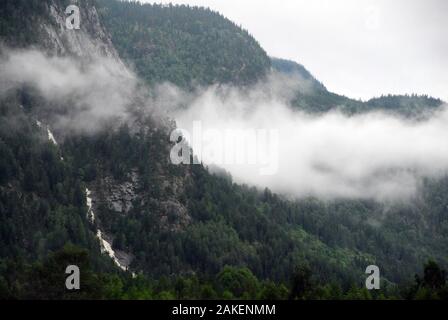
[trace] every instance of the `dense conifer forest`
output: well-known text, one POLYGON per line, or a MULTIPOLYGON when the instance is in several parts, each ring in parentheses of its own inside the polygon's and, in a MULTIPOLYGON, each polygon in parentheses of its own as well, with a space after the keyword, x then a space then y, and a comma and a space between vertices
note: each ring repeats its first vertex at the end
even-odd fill
MULTIPOLYGON (((125 123, 111 122, 93 134, 55 131, 57 145, 48 139, 46 125, 55 119, 50 115, 44 125, 38 120, 54 107, 32 87, 24 86, 0 94, 0 299, 354 299, 447 299, 446 269, 448 265, 448 178, 425 180, 417 196, 407 202, 390 204, 367 199, 346 199, 324 200, 313 197, 294 199, 271 191, 233 182, 231 174, 212 174, 205 165, 177 166, 169 163, 169 132, 175 124, 162 128, 150 117, 140 115, 125 123), (130 255, 129 270, 124 272, 102 251, 97 235, 97 227, 109 235, 113 249, 130 255), (131 185, 133 192, 129 208, 110 205, 107 191, 114 185, 131 185), (83 272, 82 290, 70 292, 63 287, 66 264, 77 264, 83 272), (381 290, 368 291, 365 287, 365 267, 372 264, 381 266, 381 290), (95 223, 90 222, 86 188, 94 191, 95 223)), ((294 62, 269 57, 250 34, 218 13, 208 9, 185 6, 164 6, 112 0, 80 1, 83 6, 96 6, 100 19, 121 59, 148 85, 167 81, 188 90, 198 85, 226 84, 249 86, 272 72, 295 73, 310 81, 315 89, 310 95, 298 91, 292 105, 312 113, 321 113, 340 108, 349 115, 380 109, 414 119, 439 108, 443 101, 426 96, 384 96, 364 102, 331 93, 302 66, 294 62)), ((3 0, 0 5, 0 44, 12 48, 45 47, 47 39, 37 26, 43 21, 52 21, 48 13, 48 5, 65 6, 69 1, 31 1, 3 0)))

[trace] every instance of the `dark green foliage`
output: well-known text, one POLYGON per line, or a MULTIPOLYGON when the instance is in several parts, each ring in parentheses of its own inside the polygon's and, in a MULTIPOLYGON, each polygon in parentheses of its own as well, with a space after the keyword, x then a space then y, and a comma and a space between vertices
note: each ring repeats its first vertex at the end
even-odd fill
POLYGON ((295 75, 299 76, 301 80, 306 81, 310 85, 309 89, 313 90, 326 91, 326 89, 323 84, 316 79, 314 77, 305 67, 295 62, 288 60, 276 58, 271 58, 271 62, 273 69, 281 73, 294 76, 295 75))
POLYGON ((271 58, 272 68, 281 73, 294 76, 298 76, 305 89, 298 88, 296 96, 291 102, 293 106, 305 111, 313 113, 322 113, 334 110, 338 110, 346 114, 350 115, 374 111, 383 111, 392 114, 420 120, 428 117, 442 105, 443 101, 425 95, 421 96, 415 95, 393 95, 383 96, 364 102, 330 92, 301 65, 295 62, 283 59, 271 58))
POLYGON ((234 298, 246 298, 248 299, 257 295, 260 289, 259 284, 257 279, 252 273, 249 269, 245 268, 225 267, 219 274, 217 279, 222 291, 230 293, 234 298))
POLYGON ((439 99, 433 98, 426 95, 419 96, 417 95, 387 95, 372 99, 366 102, 369 110, 383 110, 391 113, 403 115, 410 118, 426 118, 439 108, 438 107, 444 102, 439 99))
POLYGON ((27 276, 26 288, 24 294, 27 299, 98 299, 102 297, 103 286, 97 276, 92 271, 87 250, 71 246, 65 246, 63 249, 52 254, 45 260, 43 264, 35 264, 27 276), (79 268, 82 281, 80 286, 80 290, 75 290, 71 291, 66 289, 65 282, 67 275, 65 272, 67 265, 75 265, 79 268))
POLYGON ((48 133, 43 123, 39 125, 30 110, 39 107, 41 102, 33 96, 24 96, 20 90, 3 97, 0 102, 0 238, 0 257, 5 258, 20 257, 24 262, 39 261, 48 255, 48 253, 60 249, 69 242, 98 253, 91 256, 94 267, 110 269, 111 263, 99 256, 99 246, 94 233, 87 219, 87 213, 84 184, 78 170, 69 159, 62 160, 60 150, 48 140, 48 133))
POLYGON ((269 58, 253 37, 220 14, 207 9, 197 7, 151 4, 142 4, 135 2, 108 0, 98 0, 102 20, 112 36, 112 40, 120 55, 133 66, 141 77, 151 84, 163 81, 168 81, 180 86, 187 87, 195 84, 230 83, 244 84, 253 82, 265 74, 270 66, 269 58))
MULTIPOLYGON (((448 248, 448 179, 428 180, 423 183, 420 197, 406 204, 383 204, 365 200, 348 200, 322 201, 312 198, 291 201, 271 192, 233 183, 231 176, 210 174, 202 165, 174 167, 169 160, 169 128, 160 128, 153 119, 137 115, 135 122, 114 123, 93 134, 65 133, 58 147, 48 142, 46 130, 36 125, 36 115, 46 111, 50 121, 52 108, 31 88, 21 88, 0 101, 0 298, 133 299, 261 298, 266 299, 340 299, 400 298, 396 285, 407 282, 425 260, 436 258, 441 267, 430 262, 408 298, 446 298, 445 272, 448 248), (135 279, 114 267, 110 258, 101 255, 95 233, 97 226, 113 238, 113 247, 134 254, 131 269, 139 274, 135 279), (138 177, 132 206, 128 211, 118 210, 107 204, 107 187, 133 182, 134 172, 138 177), (81 266, 85 281, 81 292, 73 294, 63 290, 65 266, 74 262, 81 266), (365 267, 374 263, 380 267, 384 286, 380 293, 372 293, 364 289, 365 267), (87 185, 95 189, 97 202, 95 226, 87 220, 85 189, 87 185)), ((101 0, 101 14, 121 55, 150 83, 167 80, 187 88, 193 84, 230 83, 243 84, 255 82, 269 70, 270 60, 250 35, 218 14, 206 9, 177 6, 146 5, 101 0)), ((441 101, 425 97, 384 97, 364 103, 331 93, 301 66, 287 61, 273 60, 272 65, 281 72, 298 73, 314 85, 311 93, 298 92, 294 105, 311 112, 324 112, 338 108, 349 114, 380 109, 412 115, 437 107, 441 101)), ((14 46, 25 46, 41 42, 39 37, 27 30, 40 19, 45 19, 45 1, 13 1, 1 2, 1 39, 14 46)))
POLYGON ((60 299, 159 299, 246 299, 283 300, 288 298, 313 299, 381 299, 386 297, 397 298, 397 295, 370 293, 364 288, 353 285, 347 290, 342 290, 338 285, 326 285, 310 280, 313 276, 308 269, 304 275, 303 270, 293 275, 291 286, 261 280, 254 276, 249 269, 225 266, 220 272, 209 277, 204 277, 192 274, 161 277, 155 280, 141 274, 131 278, 130 274, 110 272, 106 273, 98 271, 91 267, 88 251, 72 245, 66 245, 62 249, 50 254, 41 261, 31 264, 27 263, 20 259, 0 259, 0 299, 35 299, 39 300, 60 299), (66 290, 65 282, 68 275, 64 272, 68 265, 75 265, 79 267, 80 273, 80 290, 66 290))
POLYGON ((312 276, 311 271, 308 267, 304 266, 300 266, 295 270, 293 277, 293 281, 290 295, 289 299, 305 299, 307 294, 313 290, 314 290, 315 286, 312 281, 311 276, 312 276))
POLYGON ((424 266, 423 276, 415 275, 415 283, 407 293, 407 298, 420 300, 437 299, 448 300, 448 295, 447 274, 446 270, 442 269, 434 260, 429 260, 424 266))
POLYGON ((16 47, 21 47, 38 42, 38 30, 37 30, 31 26, 37 22, 40 16, 45 13, 45 2, 40 0, 2 0, 0 3, 0 38, 11 46, 16 47))
POLYGON ((422 284, 424 286, 428 287, 432 289, 440 289, 446 286, 446 279, 447 275, 445 270, 442 270, 434 261, 430 261, 425 265, 424 270, 424 274, 423 279, 421 279, 417 278, 417 282, 422 284))

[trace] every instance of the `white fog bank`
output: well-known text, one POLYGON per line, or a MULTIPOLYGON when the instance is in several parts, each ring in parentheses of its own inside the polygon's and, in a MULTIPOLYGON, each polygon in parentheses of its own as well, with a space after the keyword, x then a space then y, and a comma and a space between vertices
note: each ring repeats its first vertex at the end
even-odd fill
POLYGON ((424 121, 413 121, 380 112, 349 116, 336 112, 318 115, 305 114, 290 106, 289 102, 298 90, 306 94, 312 94, 313 87, 303 79, 273 75, 250 88, 241 89, 224 86, 214 86, 187 92, 166 83, 150 88, 145 87, 134 74, 113 60, 105 58, 83 63, 70 58, 50 57, 36 50, 5 50, 0 57, 0 94, 25 85, 32 86, 56 108, 65 108, 69 116, 61 112, 56 126, 60 130, 76 128, 91 131, 95 131, 103 119, 113 118, 127 119, 130 106, 167 113, 176 119, 177 125, 193 134, 193 123, 200 123, 201 129, 193 144, 196 152, 198 141, 203 143, 202 160, 210 166, 215 155, 209 152, 211 146, 222 151, 221 158, 226 159, 229 144, 222 140, 217 142, 216 135, 231 130, 241 130, 254 133, 255 141, 250 139, 251 134, 234 135, 235 142, 249 151, 256 153, 255 160, 264 160, 241 163, 223 160, 218 165, 229 171, 236 181, 250 184, 299 197, 311 195, 323 198, 348 197, 352 198, 397 199, 406 198, 416 193, 422 178, 444 176, 448 170, 448 110, 445 106, 424 121))
MULTIPOLYGON (((232 174, 236 181, 251 184, 300 197, 310 195, 325 198, 345 197, 354 198, 373 198, 379 200, 404 199, 415 194, 423 177, 437 177, 446 174, 448 167, 448 109, 443 107, 426 121, 415 122, 380 112, 351 116, 335 112, 313 116, 292 109, 279 97, 272 96, 266 97, 266 91, 256 88, 248 94, 236 90, 222 97, 216 88, 210 88, 197 97, 186 110, 179 111, 176 116, 178 126, 193 134, 193 123, 200 123, 202 136, 193 138, 203 141, 202 148, 213 152, 202 152, 202 159, 206 165, 212 163, 216 155, 212 148, 220 141, 212 138, 215 132, 226 132, 230 129, 278 131, 278 147, 273 146, 269 139, 257 139, 257 146, 259 150, 275 152, 266 158, 272 163, 240 164, 222 162, 217 164, 232 174), (270 166, 275 169, 273 174, 262 174, 262 170, 270 166)), ((245 151, 250 151, 254 146, 247 142, 245 151)), ((226 142, 222 146, 222 154, 226 153, 226 142)), ((242 134, 239 139, 247 139, 242 134)))

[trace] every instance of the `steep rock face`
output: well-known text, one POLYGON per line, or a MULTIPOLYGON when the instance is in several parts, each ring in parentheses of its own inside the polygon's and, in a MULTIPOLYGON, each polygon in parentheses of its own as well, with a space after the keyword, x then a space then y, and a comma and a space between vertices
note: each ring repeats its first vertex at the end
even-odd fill
MULTIPOLYGON (((144 121, 133 123, 130 140, 135 143, 137 133, 141 130, 151 132, 144 144, 157 146, 150 153, 164 155, 159 158, 150 157, 144 159, 155 167, 144 185, 142 182, 143 170, 135 167, 139 156, 148 155, 143 147, 135 160, 130 160, 130 167, 125 169, 125 179, 116 179, 105 163, 121 161, 111 158, 100 158, 96 152, 96 145, 91 145, 91 157, 86 161, 93 167, 97 166, 100 173, 93 180, 83 181, 88 188, 84 197, 87 207, 85 217, 89 222, 97 238, 102 252, 110 256, 117 266, 126 270, 134 258, 131 247, 123 245, 114 246, 120 244, 117 223, 122 218, 126 219, 128 215, 138 216, 142 210, 151 210, 158 218, 154 220, 161 228, 171 231, 181 230, 191 220, 185 205, 179 202, 179 194, 183 193, 186 174, 181 174, 181 177, 173 177, 167 172, 169 149, 169 134, 172 124, 167 118, 154 121, 144 121), (159 132, 154 126, 159 126, 159 132)), ((12 34, 21 32, 25 34, 29 31, 33 35, 30 40, 22 41, 17 37, 0 34, 0 42, 10 48, 36 48, 48 55, 68 56, 80 61, 92 60, 103 57, 111 59, 126 68, 115 49, 106 30, 102 25, 96 9, 91 0, 83 0, 72 2, 80 8, 80 30, 71 30, 66 27, 66 2, 61 0, 50 0, 39 2, 29 9, 26 2, 15 3, 9 0, 4 0, 8 2, 1 9, 13 8, 24 24, 10 22, 12 34), (24 12, 21 16, 20 11, 24 12)), ((72 155, 64 144, 66 136, 58 136, 58 132, 51 131, 52 115, 48 113, 48 118, 35 109, 39 116, 34 116, 38 122, 37 126, 47 130, 50 141, 59 141, 53 145, 61 152, 61 162, 65 157, 69 165, 80 166, 78 161, 71 162, 72 155)), ((121 147, 118 142, 111 142, 119 151, 121 147)), ((75 144, 72 150, 77 150, 80 146, 75 144)))
POLYGON ((125 214, 133 207, 133 201, 137 198, 139 174, 135 169, 128 174, 128 181, 116 181, 112 176, 108 176, 96 180, 94 187, 98 195, 102 195, 97 199, 97 203, 110 207, 110 209, 118 213, 125 214))
MULTIPOLYGON (((94 223, 100 243, 103 252, 108 254, 118 266, 124 270, 128 269, 134 257, 133 250, 128 246, 120 244, 120 232, 117 233, 117 223, 121 218, 126 219, 126 215, 139 215, 140 210, 145 210, 150 207, 158 216, 156 223, 163 229, 171 232, 180 231, 188 225, 191 219, 185 204, 179 202, 179 195, 184 194, 187 174, 174 178, 168 171, 169 161, 165 158, 161 159, 150 158, 147 162, 154 162, 156 169, 155 174, 151 176, 152 189, 145 189, 141 181, 142 171, 134 167, 127 170, 124 179, 116 179, 111 172, 104 168, 104 163, 115 159, 90 159, 91 163, 100 162, 101 172, 94 181, 87 183, 90 190, 91 210, 98 213, 94 223), (159 194, 151 194, 154 188, 161 190, 159 194), (112 222, 106 218, 112 216, 112 222)), ((43 20, 41 26, 45 33, 43 37, 45 50, 51 54, 75 56, 80 59, 91 59, 99 56, 113 59, 126 68, 115 49, 107 32, 103 27, 95 7, 87 1, 79 1, 78 5, 80 9, 81 19, 80 30, 68 30, 65 25, 65 7, 53 0, 48 3, 49 20, 43 20)), ((155 125, 160 126, 159 131, 153 127, 146 129, 157 133, 148 138, 148 143, 157 144, 159 148, 153 151, 165 155, 169 154, 168 136, 171 130, 171 122, 166 118, 157 120, 157 124, 151 122, 150 126, 155 125)), ((133 131, 138 133, 138 128, 145 128, 149 124, 145 122, 134 123, 133 131)))
MULTIPOLYGON (((77 4, 80 10, 80 30, 66 28, 66 18, 65 7, 57 1, 53 0, 48 2, 47 6, 48 14, 48 19, 42 19, 39 26, 42 31, 42 47, 48 54, 64 56, 70 55, 79 59, 94 59, 100 57, 104 57, 112 59, 124 67, 122 62, 111 41, 109 36, 101 24, 96 8, 88 1, 78 1, 77 4)), ((101 186, 95 190, 101 190, 101 192, 86 190, 86 197, 89 210, 88 214, 96 229, 96 235, 99 241, 102 253, 109 255, 116 265, 122 269, 127 270, 132 260, 132 254, 128 253, 123 250, 113 250, 113 234, 108 233, 103 230, 100 221, 94 219, 94 208, 97 206, 96 195, 101 194, 106 203, 106 206, 111 206, 118 212, 127 211, 132 205, 132 201, 135 197, 135 187, 138 180, 137 173, 132 172, 132 182, 120 184, 116 184, 111 180, 106 178, 105 181, 98 181, 95 185, 101 186), (107 184, 108 188, 104 188, 107 184)))
POLYGON ((179 196, 185 193, 185 185, 190 178, 188 176, 184 177, 174 177, 166 176, 163 168, 159 168, 160 175, 151 177, 152 187, 145 189, 140 180, 140 172, 136 169, 131 171, 126 174, 126 178, 118 180, 109 175, 103 177, 99 175, 90 185, 93 191, 93 196, 92 206, 96 208, 103 208, 114 214, 125 217, 129 214, 136 214, 142 209, 150 207, 158 215, 157 222, 160 228, 169 231, 174 232, 182 230, 192 221, 185 204, 179 201, 179 196), (154 187, 163 191, 155 196, 151 192, 154 187))
POLYGON ((113 58, 118 61, 119 57, 110 39, 109 35, 103 27, 100 21, 96 8, 91 0, 81 0, 68 2, 61 0, 49 0, 34 2, 11 0, 4 0, 0 8, 1 13, 5 16, 0 35, 0 43, 10 48, 24 48, 35 47, 51 55, 70 55, 81 58, 90 58, 100 56, 113 58), (71 15, 64 12, 69 4, 75 4, 80 10, 80 29, 68 29, 66 25, 66 19, 71 15))
POLYGON ((97 226, 95 212, 93 208, 92 192, 86 187, 86 202, 88 209, 88 217, 90 222, 97 227, 96 235, 100 243, 101 252, 109 255, 116 265, 125 271, 128 269, 133 257, 129 254, 123 251, 115 250, 111 247, 112 239, 103 233, 103 231, 97 226))
POLYGON ((69 30, 66 26, 66 19, 68 15, 65 12, 65 8, 53 1, 48 4, 49 15, 50 21, 43 21, 41 27, 47 34, 46 40, 44 44, 48 51, 59 55, 71 54, 80 57, 94 57, 99 55, 112 58, 119 60, 118 54, 112 44, 109 36, 103 28, 101 24, 95 7, 86 5, 87 3, 80 1, 79 6, 81 19, 79 30, 69 30))
MULTIPOLYGON (((53 0, 48 3, 49 20, 43 20, 40 27, 46 34, 43 38, 43 46, 48 53, 65 56, 69 55, 77 57, 81 59, 90 59, 100 57, 104 57, 111 58, 124 66, 119 57, 108 35, 100 22, 96 8, 87 1, 78 1, 77 4, 80 10, 80 30, 66 28, 66 18, 65 7, 61 5, 56 1, 53 0)), ((118 266, 126 271, 132 260, 132 255, 123 251, 117 251, 113 250, 113 235, 105 233, 102 229, 101 224, 96 221, 92 221, 95 225, 97 229, 96 235, 100 243, 101 251, 109 255, 118 266)), ((125 209, 129 206, 133 196, 132 184, 126 185, 115 185, 109 181, 110 188, 106 188, 103 192, 106 196, 107 203, 113 207, 119 209, 125 209)), ((96 193, 90 193, 86 196, 90 203, 90 213, 93 217, 93 212, 96 202, 93 198, 96 193)), ((133 178, 138 179, 134 173, 133 178)))

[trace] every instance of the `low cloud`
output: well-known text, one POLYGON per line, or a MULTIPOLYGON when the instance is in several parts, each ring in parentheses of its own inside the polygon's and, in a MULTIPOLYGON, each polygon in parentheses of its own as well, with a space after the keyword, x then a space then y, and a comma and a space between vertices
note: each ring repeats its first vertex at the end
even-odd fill
MULTIPOLYGON (((372 198, 379 200, 407 199, 417 193, 423 177, 438 177, 446 174, 448 167, 448 109, 443 107, 427 120, 419 122, 379 112, 349 116, 336 111, 320 115, 311 115, 293 109, 283 97, 266 89, 266 83, 253 88, 248 92, 233 88, 208 88, 195 97, 187 109, 179 110, 176 114, 178 126, 192 133, 194 121, 200 121, 203 131, 216 130, 223 132, 229 129, 249 130, 254 129, 278 130, 279 134, 279 144, 277 150, 278 170, 273 175, 262 175, 259 170, 266 165, 249 165, 219 164, 231 173, 237 181, 270 188, 278 192, 289 194, 296 197, 315 196, 326 199, 335 198, 372 198)), ((271 79, 272 83, 268 87, 278 87, 277 79, 271 79)), ((263 150, 268 150, 270 146, 261 146, 263 150)))
POLYGON ((138 79, 120 63, 113 59, 104 57, 83 61, 68 57, 50 57, 37 50, 12 50, 3 49, 0 58, 0 94, 25 86, 35 88, 40 95, 51 104, 54 112, 53 117, 58 115, 55 126, 63 128, 69 127, 73 129, 94 131, 100 121, 114 117, 119 118, 126 117, 128 109, 134 101, 138 87, 138 79))
MULTIPOLYGON (((415 121, 379 112, 349 116, 336 111, 318 115, 310 115, 289 106, 298 88, 305 93, 311 93, 312 86, 303 79, 275 74, 249 88, 237 88, 226 86, 213 86, 205 88, 198 88, 193 92, 187 92, 169 84, 161 84, 152 88, 144 87, 135 75, 114 59, 100 58, 84 62, 70 58, 50 57, 36 50, 9 51, 4 49, 0 57, 0 94, 26 85, 34 87, 55 109, 57 116, 56 126, 61 130, 67 128, 94 131, 104 119, 127 119, 135 108, 169 113, 177 122, 177 126, 193 133, 193 122, 200 121, 203 131, 212 130, 223 132, 227 130, 262 130, 278 132, 278 146, 270 149, 269 140, 257 141, 258 148, 274 153, 267 164, 218 164, 233 175, 236 181, 264 187, 296 197, 315 196, 326 199, 337 198, 371 198, 379 200, 404 199, 417 193, 423 177, 435 178, 445 175, 448 169, 448 108, 444 107, 423 121, 415 121), (273 161, 277 161, 271 174, 259 174, 273 161)), ((210 159, 204 156, 202 160, 206 164, 211 165, 210 159)))

